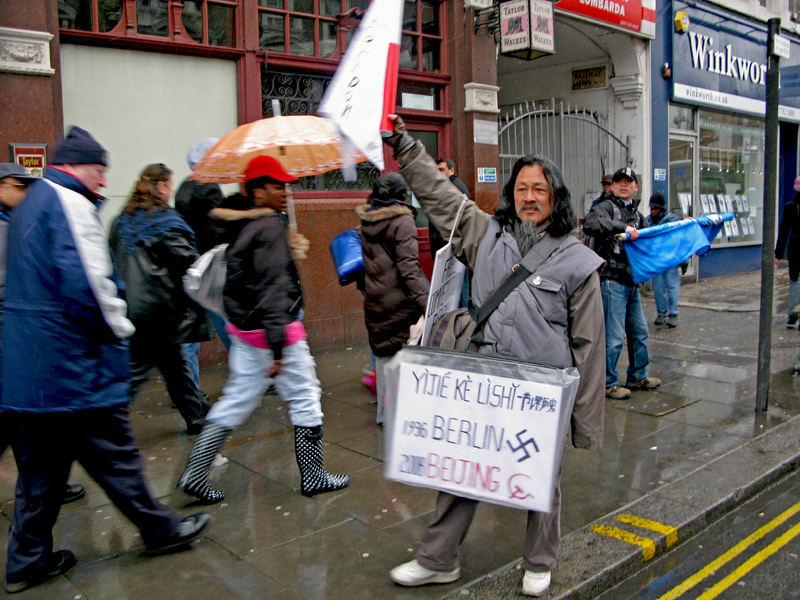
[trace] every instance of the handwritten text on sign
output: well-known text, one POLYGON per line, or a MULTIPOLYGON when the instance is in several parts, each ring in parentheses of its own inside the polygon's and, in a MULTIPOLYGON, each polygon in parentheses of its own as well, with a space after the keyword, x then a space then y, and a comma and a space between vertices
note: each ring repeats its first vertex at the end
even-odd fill
POLYGON ((459 304, 466 267, 456 259, 452 251, 452 245, 449 243, 437 251, 427 304, 425 326, 421 344, 424 346, 428 344, 433 324, 443 315, 458 308, 459 304))
POLYGON ((402 363, 398 367, 398 383, 394 417, 386 463, 386 476, 391 479, 503 505, 546 512, 550 510, 560 448, 564 443, 558 436, 559 418, 562 408, 562 390, 559 386, 416 364, 402 363))

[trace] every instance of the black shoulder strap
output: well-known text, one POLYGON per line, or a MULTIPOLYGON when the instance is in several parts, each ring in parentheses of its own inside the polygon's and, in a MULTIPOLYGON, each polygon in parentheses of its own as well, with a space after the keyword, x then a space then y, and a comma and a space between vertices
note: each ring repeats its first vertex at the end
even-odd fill
POLYGON ((560 247, 566 236, 557 238, 547 235, 533 246, 521 261, 513 266, 511 275, 501 284, 480 308, 472 307, 471 312, 477 324, 477 330, 482 327, 497 307, 504 301, 507 296, 553 254, 560 247))
POLYGON ((511 275, 501 284, 484 304, 480 308, 473 307, 471 311, 479 329, 482 327, 494 311, 513 290, 526 279, 532 272, 520 263, 513 265, 511 275))

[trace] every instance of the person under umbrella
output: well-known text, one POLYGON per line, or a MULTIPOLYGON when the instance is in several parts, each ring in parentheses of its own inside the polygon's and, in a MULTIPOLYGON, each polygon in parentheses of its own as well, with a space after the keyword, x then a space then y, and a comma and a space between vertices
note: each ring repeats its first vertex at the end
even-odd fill
POLYGON ((178 488, 205 503, 216 503, 224 500, 224 493, 211 487, 208 475, 214 458, 233 429, 243 424, 258 406, 269 385, 273 382, 280 398, 289 404, 289 415, 295 430, 295 454, 301 477, 301 493, 306 497, 338 490, 349 486, 349 475, 327 473, 323 463, 323 445, 321 389, 302 323, 303 299, 295 257, 304 256, 308 248, 308 241, 293 229, 288 230, 284 213, 287 207, 286 183, 299 181, 287 173, 276 158, 260 156, 250 160, 245 171, 246 192, 255 206, 273 209, 273 214, 248 222, 226 251, 227 272, 223 295, 225 311, 229 318, 228 331, 232 337, 229 358, 230 375, 220 398, 212 408, 190 454, 187 466, 178 483, 178 488))

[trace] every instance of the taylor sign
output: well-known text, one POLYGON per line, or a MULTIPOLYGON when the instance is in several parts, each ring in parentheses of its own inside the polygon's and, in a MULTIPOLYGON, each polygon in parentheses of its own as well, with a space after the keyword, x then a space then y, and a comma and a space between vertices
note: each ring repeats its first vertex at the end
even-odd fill
POLYGON ((406 346, 388 364, 387 411, 389 415, 389 435, 385 460, 385 476, 390 479, 515 508, 549 512, 565 445, 567 430, 578 382, 577 369, 556 369, 481 355, 406 346))

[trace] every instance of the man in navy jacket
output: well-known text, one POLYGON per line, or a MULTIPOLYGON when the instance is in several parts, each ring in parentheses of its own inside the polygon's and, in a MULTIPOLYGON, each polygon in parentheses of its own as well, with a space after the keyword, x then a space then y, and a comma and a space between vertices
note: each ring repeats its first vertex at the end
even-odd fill
POLYGON ((58 515, 62 495, 73 460, 78 460, 114 503, 140 530, 145 545, 152 553, 185 545, 200 535, 211 517, 203 512, 184 519, 152 498, 144 480, 140 455, 129 424, 130 378, 127 339, 133 332, 97 211, 108 163, 105 149, 86 131, 74 126, 55 150, 44 179, 31 184, 25 202, 17 209, 9 230, 7 282, 3 339, 3 394, 0 406, 12 421, 12 446, 19 473, 17 482, 15 508, 9 532, 5 590, 10 593, 19 592, 70 569, 77 561, 70 550, 53 551, 52 529, 58 515))

